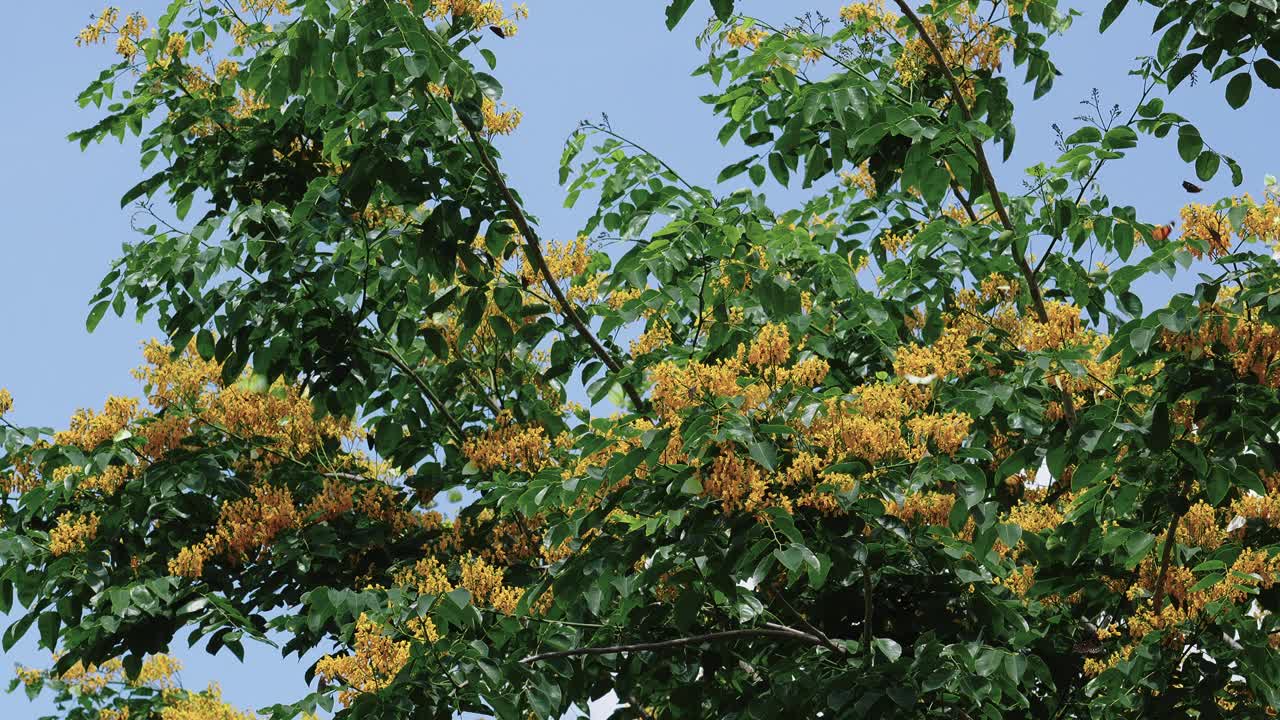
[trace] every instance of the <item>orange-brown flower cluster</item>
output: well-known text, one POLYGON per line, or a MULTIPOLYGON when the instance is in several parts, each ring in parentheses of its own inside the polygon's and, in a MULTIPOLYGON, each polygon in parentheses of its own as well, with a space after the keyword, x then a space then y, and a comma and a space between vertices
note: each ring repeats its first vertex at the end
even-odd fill
POLYGON ((469 461, 482 471, 488 472, 496 469, 534 473, 549 465, 551 460, 551 443, 543 427, 511 423, 501 424, 477 437, 469 438, 463 445, 462 451, 469 461))
POLYGON ((277 536, 284 530, 297 527, 300 520, 291 491, 287 488, 259 484, 253 488, 251 496, 223 504, 217 525, 201 542, 181 549, 178 556, 169 562, 169 573, 184 577, 197 578, 202 576, 205 562, 217 555, 226 554, 235 561, 242 562, 250 559, 250 553, 260 551, 270 546, 277 536))
POLYGON ((1280 387, 1280 371, 1275 362, 1280 355, 1280 332, 1275 325, 1255 318, 1232 305, 1232 297, 1220 297, 1218 303, 1202 307, 1198 327, 1191 331, 1180 333, 1164 331, 1161 337, 1161 345, 1167 350, 1183 353, 1193 359, 1204 357, 1219 358, 1230 363, 1238 375, 1272 387, 1280 387))
POLYGON ((351 654, 342 656, 325 656, 316 665, 316 674, 327 682, 339 683, 347 687, 339 695, 339 701, 348 707, 360 694, 375 693, 389 686, 404 665, 409 661, 410 642, 393 640, 375 620, 363 613, 358 620, 351 654))

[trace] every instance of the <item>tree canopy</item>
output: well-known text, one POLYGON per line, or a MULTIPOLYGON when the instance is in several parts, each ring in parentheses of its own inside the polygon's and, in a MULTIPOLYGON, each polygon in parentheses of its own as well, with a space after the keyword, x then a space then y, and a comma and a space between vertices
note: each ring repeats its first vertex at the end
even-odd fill
MULTIPOLYGON (((1016 138, 1013 85, 1049 94, 1057 72, 1048 41, 1071 42, 1074 13, 1054 0, 872 0, 845 5, 836 16, 744 17, 729 0, 669 2, 668 27, 702 20, 708 108, 725 123, 715 139, 744 155, 707 183, 604 122, 585 122, 568 136, 558 174, 567 204, 591 208, 577 238, 542 238, 536 214, 503 172, 502 146, 519 143, 520 110, 503 104, 498 58, 528 10, 490 0, 175 0, 159 19, 107 8, 78 37, 117 55, 78 99, 103 111, 97 124, 71 137, 82 145, 137 135, 148 178, 122 196, 154 220, 109 270, 88 311, 89 331, 110 311, 157 320, 167 337, 144 348, 140 398, 112 397, 55 431, 11 424, 12 397, 1 390, 0 609, 17 613, 3 647, 34 631, 54 657, 49 668, 22 668, 12 687, 52 694, 68 720, 292 718, 327 711, 343 718, 562 717, 613 691, 617 718, 935 717, 970 718, 1272 717, 1280 698, 1280 276, 1280 186, 1185 205, 1175 227, 1110 201, 1099 176, 1142 143, 1179 156, 1200 180, 1244 174, 1179 108, 1182 83, 1221 81, 1228 106, 1244 113, 1250 94, 1280 87, 1280 17, 1275 0, 1157 0, 1156 35, 1134 64, 1142 95, 1062 123, 1058 140, 1015 189, 997 185, 1016 138), (171 645, 183 639, 238 656, 249 642, 275 643, 284 654, 328 653, 306 672, 316 691, 251 713, 175 683, 171 645), (1160 307, 1145 308, 1134 284, 1163 275, 1172 281, 1160 307)), ((1101 14, 1104 29, 1129 5, 1111 0, 1101 14)))

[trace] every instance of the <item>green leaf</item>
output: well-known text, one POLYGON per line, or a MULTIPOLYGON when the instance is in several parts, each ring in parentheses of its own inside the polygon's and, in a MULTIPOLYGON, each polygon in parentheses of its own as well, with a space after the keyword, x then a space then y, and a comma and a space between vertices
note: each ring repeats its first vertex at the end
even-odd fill
POLYGON ((60 615, 56 612, 48 611, 40 614, 38 622, 38 626, 41 643, 45 648, 56 651, 58 639, 58 632, 61 622, 60 615))
POLYGON ((1234 75, 1228 83, 1226 90, 1226 98, 1228 103, 1233 109, 1237 109, 1243 106, 1247 101, 1250 95, 1252 87, 1252 76, 1247 70, 1234 75))
POLYGON ((1110 27, 1123 11, 1128 4, 1128 0, 1110 0, 1104 8, 1102 12, 1099 27, 1099 32, 1104 32, 1110 27))
POLYGON ((1154 329, 1146 327, 1137 327, 1130 334, 1130 345, 1138 354, 1144 354, 1149 350, 1150 344, 1156 333, 1154 329))
POLYGON ((1192 53, 1183 56, 1177 60, 1169 70, 1166 77, 1167 86, 1170 91, 1174 89, 1199 65, 1202 60, 1202 55, 1199 53, 1192 53))
POLYGON ((1254 61, 1253 68, 1256 75, 1269 87, 1275 89, 1280 89, 1280 65, 1268 58, 1261 58, 1254 61))
POLYGON ((197 335, 196 340, 196 348, 198 353, 202 359, 209 361, 214 358, 215 348, 215 343, 212 333, 207 329, 201 329, 197 335))
POLYGON ((902 656, 902 646, 897 642, 888 638, 876 638, 873 642, 874 647, 882 653, 891 663, 896 661, 902 656))
POLYGON ((1203 140, 1198 130, 1193 126, 1187 124, 1181 126, 1178 131, 1177 148, 1180 156, 1184 162, 1194 162, 1203 149, 1204 145, 1203 140))
POLYGON ((1104 137, 1102 144, 1104 148, 1111 149, 1122 149, 1135 147, 1137 144, 1137 133, 1131 128, 1123 125, 1115 127, 1108 131, 1104 137))
POLYGON ((699 478, 696 474, 690 474, 684 481, 681 486, 681 492, 688 495, 700 495, 704 490, 703 486, 699 478))
POLYGON ((679 23, 693 4, 694 0, 673 0, 666 9, 666 25, 669 30, 673 30, 679 23))
POLYGON ((773 551, 773 556, 777 558, 785 568, 793 573, 800 569, 800 565, 804 563, 804 552, 800 550, 800 547, 793 544, 785 550, 781 548, 773 551))
POLYGON ((1094 143, 1102 140, 1103 136, 1102 131, 1096 127, 1092 126, 1085 126, 1072 133, 1065 141, 1067 145, 1075 145, 1089 143, 1094 143))
POLYGON ((92 307, 86 321, 86 328, 88 332, 92 333, 98 325, 109 307, 109 301, 102 301, 92 307))
POLYGON ((1161 65, 1166 65, 1174 58, 1181 47, 1187 32, 1191 25, 1188 19, 1175 25, 1165 32, 1158 44, 1157 51, 1157 58, 1161 65))
POLYGON ((725 21, 729 20, 733 13, 735 4, 735 0, 711 0, 712 6, 717 18, 721 21, 725 21))
POLYGON ((773 443, 766 440, 757 440, 749 444, 749 451, 750 457, 760 465, 771 471, 775 470, 777 465, 777 450, 773 443))
POLYGON ((1197 176, 1200 180, 1205 181, 1211 180, 1216 174, 1219 168, 1221 159, 1218 154, 1210 150, 1205 150, 1197 157, 1195 165, 1197 176))

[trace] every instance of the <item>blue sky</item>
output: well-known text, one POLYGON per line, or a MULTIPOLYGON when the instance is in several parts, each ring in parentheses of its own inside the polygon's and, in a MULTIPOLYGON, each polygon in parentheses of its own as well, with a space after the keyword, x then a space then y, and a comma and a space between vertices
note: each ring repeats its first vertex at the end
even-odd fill
MULTIPOLYGON (((0 122, 0 338, 0 386, 12 390, 18 424, 59 426, 79 406, 99 406, 106 395, 139 393, 128 371, 138 363, 140 342, 158 334, 153 324, 108 316, 92 336, 83 329, 88 300, 122 243, 133 241, 129 210, 120 210, 118 197, 141 178, 134 144, 94 146, 84 153, 64 139, 68 133, 95 122, 98 110, 78 108, 73 99, 109 58, 109 48, 75 49, 73 36, 101 6, 86 0, 38 3, 10 3, 7 40, 0 44, 0 95, 9 99, 0 122)), ((556 178, 562 142, 579 120, 607 112, 615 128, 662 156, 692 181, 710 185, 721 167, 739 158, 733 148, 722 148, 713 140, 720 123, 697 98, 711 90, 708 79, 688 76, 704 56, 692 45, 707 3, 701 1, 677 33, 666 32, 660 0, 536 0, 518 38, 497 45, 507 101, 526 112, 517 136, 504 143, 504 166, 542 224, 545 237, 572 237, 585 214, 564 209, 556 178)), ((1129 109, 1141 88, 1126 74, 1135 55, 1154 51, 1148 13, 1131 11, 1103 37, 1096 34, 1098 1, 1080 1, 1089 10, 1066 41, 1055 43, 1063 76, 1048 99, 1019 105, 1017 153, 998 173, 1005 190, 1017 191, 1024 167, 1053 158, 1051 122, 1061 121, 1066 129, 1092 87, 1103 88, 1103 100, 1129 109)), ((1180 89, 1166 107, 1191 117, 1214 147, 1239 159, 1247 173, 1244 189, 1259 197, 1264 173, 1280 172, 1280 151, 1269 135, 1280 104, 1259 82, 1244 112, 1230 112, 1222 100, 1223 83, 1180 89)), ((243 665, 230 656, 211 659, 199 652, 179 651, 188 666, 182 677, 189 688, 220 680, 227 699, 241 706, 258 707, 303 696, 302 668, 268 648, 250 648, 243 665)), ((1110 165, 1101 178, 1114 203, 1136 205, 1143 220, 1170 221, 1187 198, 1178 182, 1195 174, 1177 158, 1173 140, 1144 140, 1130 160, 1110 165)), ((834 17, 840 3, 824 0, 796 3, 752 0, 743 9, 777 23, 789 18, 776 8, 818 9, 834 17)), ((45 665, 48 656, 27 640, 0 659, 0 683, 14 663, 45 665)), ((47 706, 29 704, 24 697, 0 695, 0 718, 37 717, 47 706)), ((1148 310, 1172 288, 1153 283, 1143 288, 1148 310)), ((1200 197, 1217 197, 1232 192, 1224 172, 1200 197)), ((123 10, 140 9, 154 19, 164 2, 141 0, 123 10)))

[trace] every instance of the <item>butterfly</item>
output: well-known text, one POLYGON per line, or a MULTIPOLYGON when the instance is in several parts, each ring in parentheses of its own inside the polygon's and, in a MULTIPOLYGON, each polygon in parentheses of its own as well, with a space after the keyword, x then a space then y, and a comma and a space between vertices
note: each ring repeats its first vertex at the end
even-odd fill
POLYGON ((1153 228, 1152 233, 1153 239, 1159 242, 1166 241, 1171 235, 1173 228, 1173 223, 1153 228))
POLYGON ((1189 193, 1198 193, 1202 192, 1203 188, 1192 183, 1184 180, 1182 183, 1182 187, 1189 193))

